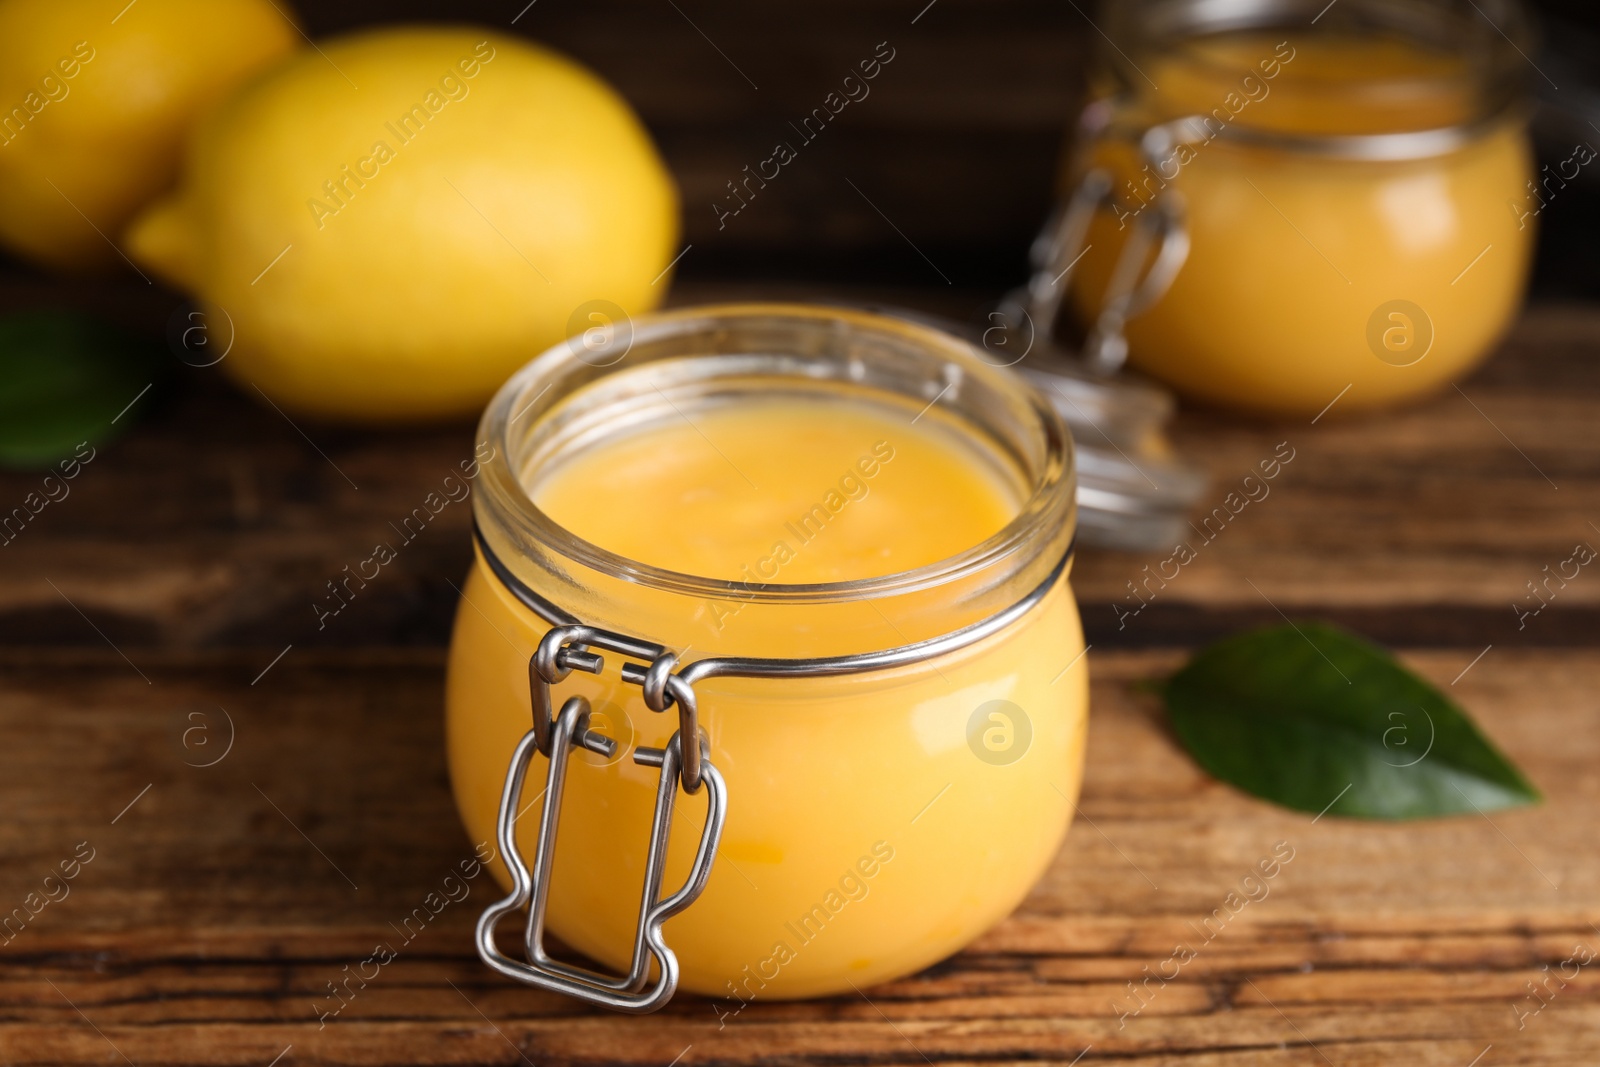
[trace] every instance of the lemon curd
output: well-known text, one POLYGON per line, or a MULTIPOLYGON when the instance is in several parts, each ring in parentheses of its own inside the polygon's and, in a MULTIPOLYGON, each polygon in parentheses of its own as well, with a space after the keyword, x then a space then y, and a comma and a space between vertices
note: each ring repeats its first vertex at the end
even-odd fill
MULTIPOLYGON (((687 663, 710 656, 831 657, 901 647, 987 619, 1042 587, 1043 597, 994 635, 910 665, 833 677, 704 679, 694 684, 709 756, 727 782, 727 823, 704 896, 664 926, 687 989, 712 996, 723 1017, 753 1000, 830 994, 904 975, 954 952, 1016 907, 1048 864, 1067 826, 1080 783, 1088 702, 1082 633, 1062 563, 1074 526, 1069 445, 1048 406, 951 337, 876 316, 778 306, 663 315, 620 366, 596 371, 557 352, 534 363, 504 388, 484 420, 484 436, 504 442, 475 503, 483 542, 524 583, 586 622, 668 645, 687 663), (771 358, 738 355, 752 341, 777 350, 771 358), (870 371, 859 357, 870 347, 882 360, 870 371), (806 351, 804 375, 785 350, 806 351)), ((594 728, 622 743, 615 758, 577 750, 568 771, 549 893, 549 929, 577 952, 624 972, 633 944, 657 772, 628 758, 633 747, 661 747, 679 724, 675 712, 652 713, 611 656, 601 675, 573 674, 554 688, 557 705, 575 693, 592 701, 594 728)), ((457 615, 447 686, 449 765, 460 812, 473 841, 491 840, 509 755, 530 724, 528 660, 547 628, 489 567, 480 550, 457 615)), ((682 884, 705 816, 705 795, 679 792, 666 869, 667 892, 682 884)), ((542 796, 518 818, 518 846, 532 856, 542 796)), ((541 792, 546 761, 535 755, 525 795, 541 792)))
POLYGON ((1161 195, 1180 198, 1191 243, 1187 261, 1163 297, 1127 324, 1130 363, 1199 400, 1273 415, 1316 415, 1338 398, 1339 414, 1375 408, 1438 388, 1468 371, 1488 354, 1517 309, 1528 268, 1533 231, 1527 198, 1531 167, 1524 115, 1461 51, 1435 50, 1396 34, 1285 28, 1268 33, 1240 31, 1189 37, 1146 55, 1114 105, 1116 134, 1096 143, 1089 158, 1111 169, 1120 203, 1091 226, 1077 297, 1082 314, 1092 317, 1131 222, 1161 195), (1174 142, 1141 157, 1139 134, 1164 123, 1174 142))
POLYGON ((979 543, 1000 530, 1016 514, 1019 502, 992 462, 967 450, 934 424, 908 424, 898 415, 855 402, 751 399, 745 403, 663 423, 580 454, 531 485, 535 504, 572 533, 626 556, 671 570, 753 583, 807 584, 865 579, 930 564, 979 543), (677 516, 691 521, 640 522, 640 515, 677 516))

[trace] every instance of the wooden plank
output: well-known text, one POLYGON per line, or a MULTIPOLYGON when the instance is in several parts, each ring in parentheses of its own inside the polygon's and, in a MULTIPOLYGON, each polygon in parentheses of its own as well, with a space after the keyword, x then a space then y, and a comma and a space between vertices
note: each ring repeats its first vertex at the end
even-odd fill
MULTIPOLYGON (((1186 411, 1175 426, 1176 445, 1208 468, 1213 482, 1196 513, 1197 522, 1249 468, 1285 440, 1296 452, 1267 497, 1239 515, 1135 617, 1125 617, 1141 601, 1128 589, 1170 553, 1083 552, 1073 577, 1091 640, 1103 648, 1188 645, 1288 614, 1329 617, 1390 643, 1458 647, 1465 661, 1485 647, 1585 647, 1600 641, 1600 581, 1586 569, 1533 618, 1518 617, 1537 603, 1527 586, 1569 557, 1578 541, 1600 547, 1600 442, 1591 431, 1600 382, 1591 353, 1600 334, 1600 312, 1576 305, 1534 308, 1482 374, 1453 390, 1406 410, 1358 422, 1275 426, 1186 411)), ((446 643, 457 584, 468 563, 469 508, 459 503, 444 509, 349 610, 320 631, 312 605, 344 567, 366 557, 379 539, 397 543, 395 528, 470 450, 470 426, 381 434, 329 427, 307 427, 325 459, 281 416, 237 394, 211 371, 186 370, 173 393, 128 438, 104 447, 60 503, 50 505, 0 553, 0 640, 103 648, 101 634, 123 646, 257 649, 267 659, 288 644, 307 647, 446 643)), ((681 302, 781 294, 817 297, 813 287, 690 285, 676 295, 681 302)), ((859 293, 966 317, 980 304, 972 294, 859 293)), ((38 487, 35 475, 2 473, 0 503, 7 509, 38 487)))
MULTIPOLYGON (((250 653, 145 651, 136 670, 110 650, 10 651, 0 654, 0 728, 10 740, 0 798, 1 904, 19 903, 80 840, 96 849, 69 892, 0 949, 0 1054, 8 1064, 119 1063, 111 1044, 135 1064, 264 1064, 292 1044, 284 1063, 667 1063, 692 1045, 683 1062, 1068 1062, 1092 1045, 1083 1062, 1278 1064, 1410 1062, 1461 1067, 1491 1043, 1494 1063, 1586 1062, 1600 1046, 1600 976, 1586 968, 1516 1029, 1528 988, 1580 942, 1600 950, 1600 861, 1589 829, 1600 815, 1599 745, 1592 700, 1600 669, 1592 654, 1515 650, 1486 656, 1451 690, 1548 795, 1545 806, 1514 812, 1388 826, 1285 813, 1207 779, 1173 744, 1150 697, 1129 687, 1182 661, 1174 652, 1091 652, 1094 714, 1081 816, 1045 879, 1017 913, 952 961, 861 996, 798 1004, 755 1003, 721 1025, 713 1002, 684 995, 659 1017, 620 1019, 502 982, 476 963, 469 933, 488 883, 446 909, 326 1026, 327 984, 369 953, 469 849, 452 811, 438 740, 442 658, 438 650, 295 650, 254 687, 250 653), (1296 850, 1267 893, 1203 941, 1196 930, 1278 840, 1296 850), (1139 1014, 1126 984, 1165 967, 1177 940, 1199 947, 1174 981, 1152 984, 1139 1014), (182 732, 198 724, 220 745, 228 713, 237 741, 216 767, 191 767, 218 754, 182 732)), ((1460 669, 1455 651, 1408 653, 1408 662, 1443 686, 1460 669)))

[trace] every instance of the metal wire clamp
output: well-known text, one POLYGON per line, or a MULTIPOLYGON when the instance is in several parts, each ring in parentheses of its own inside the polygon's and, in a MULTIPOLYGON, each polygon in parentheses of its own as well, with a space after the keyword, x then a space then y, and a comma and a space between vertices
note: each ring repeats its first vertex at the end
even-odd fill
POLYGON ((556 626, 547 632, 528 664, 534 724, 517 745, 506 776, 497 820, 498 844, 513 879, 512 893, 485 910, 476 928, 479 955, 498 973, 547 990, 566 994, 624 1012, 646 1014, 664 1005, 676 991, 680 966, 663 938, 663 922, 693 903, 707 883, 726 818, 725 782, 709 760, 691 686, 672 672, 677 658, 657 645, 576 623, 556 626), (679 709, 679 726, 663 749, 639 748, 632 754, 635 763, 660 768, 648 849, 644 883, 629 972, 618 978, 551 959, 542 945, 551 873, 569 756, 576 746, 610 758, 618 743, 590 728, 590 704, 582 695, 569 698, 554 716, 551 687, 577 669, 598 675, 605 661, 591 647, 651 661, 648 669, 631 662, 622 669, 624 680, 641 685, 647 706, 660 713, 675 704, 679 709), (678 785, 688 794, 708 790, 707 812, 694 862, 682 887, 663 899, 662 882, 678 785), (548 757, 549 763, 533 869, 531 873, 515 840, 515 824, 528 767, 536 750, 548 757), (494 935, 501 917, 528 906, 524 940, 527 962, 512 960, 499 950, 494 935), (657 962, 658 979, 647 991, 651 957, 657 962))
POLYGON ((1005 629, 1042 601, 1063 577, 1073 554, 1072 545, 1037 587, 1004 610, 950 633, 899 647, 861 654, 797 659, 730 657, 701 659, 678 670, 676 655, 660 645, 584 624, 528 586, 499 559, 476 527, 476 543, 489 570, 521 603, 551 625, 528 663, 533 723, 516 746, 506 774, 497 819, 497 843, 513 881, 512 892, 483 911, 476 928, 477 950, 486 964, 505 977, 622 1012, 642 1014, 662 1008, 676 991, 680 964, 663 939, 662 924, 694 902, 707 885, 726 817, 726 784, 709 758, 709 745, 698 725, 694 682, 707 677, 818 677, 862 673, 921 662, 968 646, 1005 629), (680 724, 663 749, 636 748, 634 762, 660 769, 646 861, 645 877, 628 974, 615 977, 551 959, 542 947, 551 871, 570 751, 580 747, 607 757, 616 753, 616 742, 590 727, 590 703, 582 696, 569 697, 554 714, 551 688, 577 670, 598 675, 605 662, 592 648, 628 656, 620 671, 623 682, 640 685, 646 705, 656 713, 677 707, 680 724), (693 863, 683 886, 664 898, 661 885, 678 787, 691 794, 707 790, 707 814, 693 863), (535 751, 548 757, 549 763, 533 868, 529 869, 514 836, 524 783, 535 751), (524 940, 527 962, 512 959, 499 950, 494 933, 503 916, 528 906, 524 940), (660 974, 647 990, 652 958, 660 974))
MULTIPOLYGON (((1082 344, 1081 363, 1095 376, 1108 377, 1121 370, 1129 355, 1125 331, 1128 320, 1153 306, 1169 289, 1187 258, 1191 244, 1183 198, 1176 189, 1164 189, 1150 204, 1126 205, 1116 192, 1113 174, 1107 167, 1089 165, 1093 149, 1112 125, 1112 107, 1104 100, 1087 106, 1079 120, 1079 166, 1084 173, 1065 204, 1055 208, 1029 250, 1033 273, 1026 285, 1006 294, 997 310, 1006 326, 1018 328, 1029 321, 1041 336, 1051 337, 1076 266, 1089 251, 1088 231, 1095 214, 1111 209, 1119 218, 1119 230, 1132 218, 1132 230, 1116 258, 1098 312, 1082 344)), ((1169 123, 1146 128, 1137 141, 1142 161, 1156 168, 1171 155, 1184 127, 1182 123, 1169 123)))

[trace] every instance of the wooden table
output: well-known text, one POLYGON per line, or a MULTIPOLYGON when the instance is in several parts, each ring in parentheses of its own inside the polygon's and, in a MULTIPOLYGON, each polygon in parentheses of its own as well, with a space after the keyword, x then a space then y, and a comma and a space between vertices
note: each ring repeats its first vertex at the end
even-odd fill
MULTIPOLYGON (((1587 569, 1521 630, 1512 604, 1579 542, 1600 545, 1600 310, 1550 306, 1534 309, 1487 370, 1421 406, 1377 421, 1243 426, 1207 413, 1182 416, 1177 440, 1212 470, 1216 497, 1283 440, 1296 452, 1266 500, 1252 505, 1144 613, 1121 629, 1111 605, 1151 556, 1086 550, 1074 578, 1090 635, 1094 710, 1082 814, 1045 879, 1018 912, 953 960, 865 995, 800 1004, 756 1003, 722 1028, 708 1001, 685 994, 652 1018, 615 1017, 509 984, 479 965, 469 935, 488 884, 447 908, 335 1018, 318 1025, 329 989, 470 852, 451 805, 440 741, 443 658, 457 582, 468 562, 468 508, 454 504, 322 633, 310 605, 329 578, 367 553, 469 450, 470 428, 378 434, 292 425, 200 370, 97 458, 0 556, 0 910, 21 907, 60 863, 93 853, 67 888, 0 947, 0 1060, 7 1064, 566 1064, 1097 1062, 1268 1065, 1593 1063, 1600 1059, 1600 966, 1586 967, 1533 1016, 1526 986, 1583 944, 1600 951, 1600 715, 1600 576, 1587 569), (1400 649, 1403 659, 1452 693, 1548 795, 1537 809, 1391 826, 1289 814, 1209 780, 1171 741, 1155 701, 1129 684, 1174 668, 1197 643, 1280 615, 1337 619, 1400 649), (1270 886, 1133 1016, 1126 984, 1156 970, 1279 841, 1295 853, 1270 886)), ((0 505, 18 503, 39 478, 4 474, 0 505)), ((936 309, 958 302, 897 294, 936 309)))

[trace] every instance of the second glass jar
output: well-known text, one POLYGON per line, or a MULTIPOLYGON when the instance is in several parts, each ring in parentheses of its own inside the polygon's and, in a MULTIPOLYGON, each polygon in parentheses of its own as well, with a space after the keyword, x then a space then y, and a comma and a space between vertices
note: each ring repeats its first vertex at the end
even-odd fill
POLYGON ((1278 415, 1316 415, 1338 399, 1338 413, 1377 408, 1436 389, 1472 370, 1500 338, 1521 301, 1538 207, 1526 127, 1525 66, 1512 39, 1527 39, 1517 5, 1484 2, 1489 11, 1441 0, 1400 5, 1364 0, 1222 4, 1178 0, 1133 0, 1112 5, 1108 29, 1127 53, 1108 53, 1099 98, 1088 110, 1073 185, 1092 167, 1108 172, 1112 197, 1089 230, 1075 298, 1082 316, 1093 322, 1127 234, 1143 214, 1165 210, 1181 217, 1191 248, 1166 293, 1126 323, 1129 362, 1189 396, 1222 406, 1278 415))

